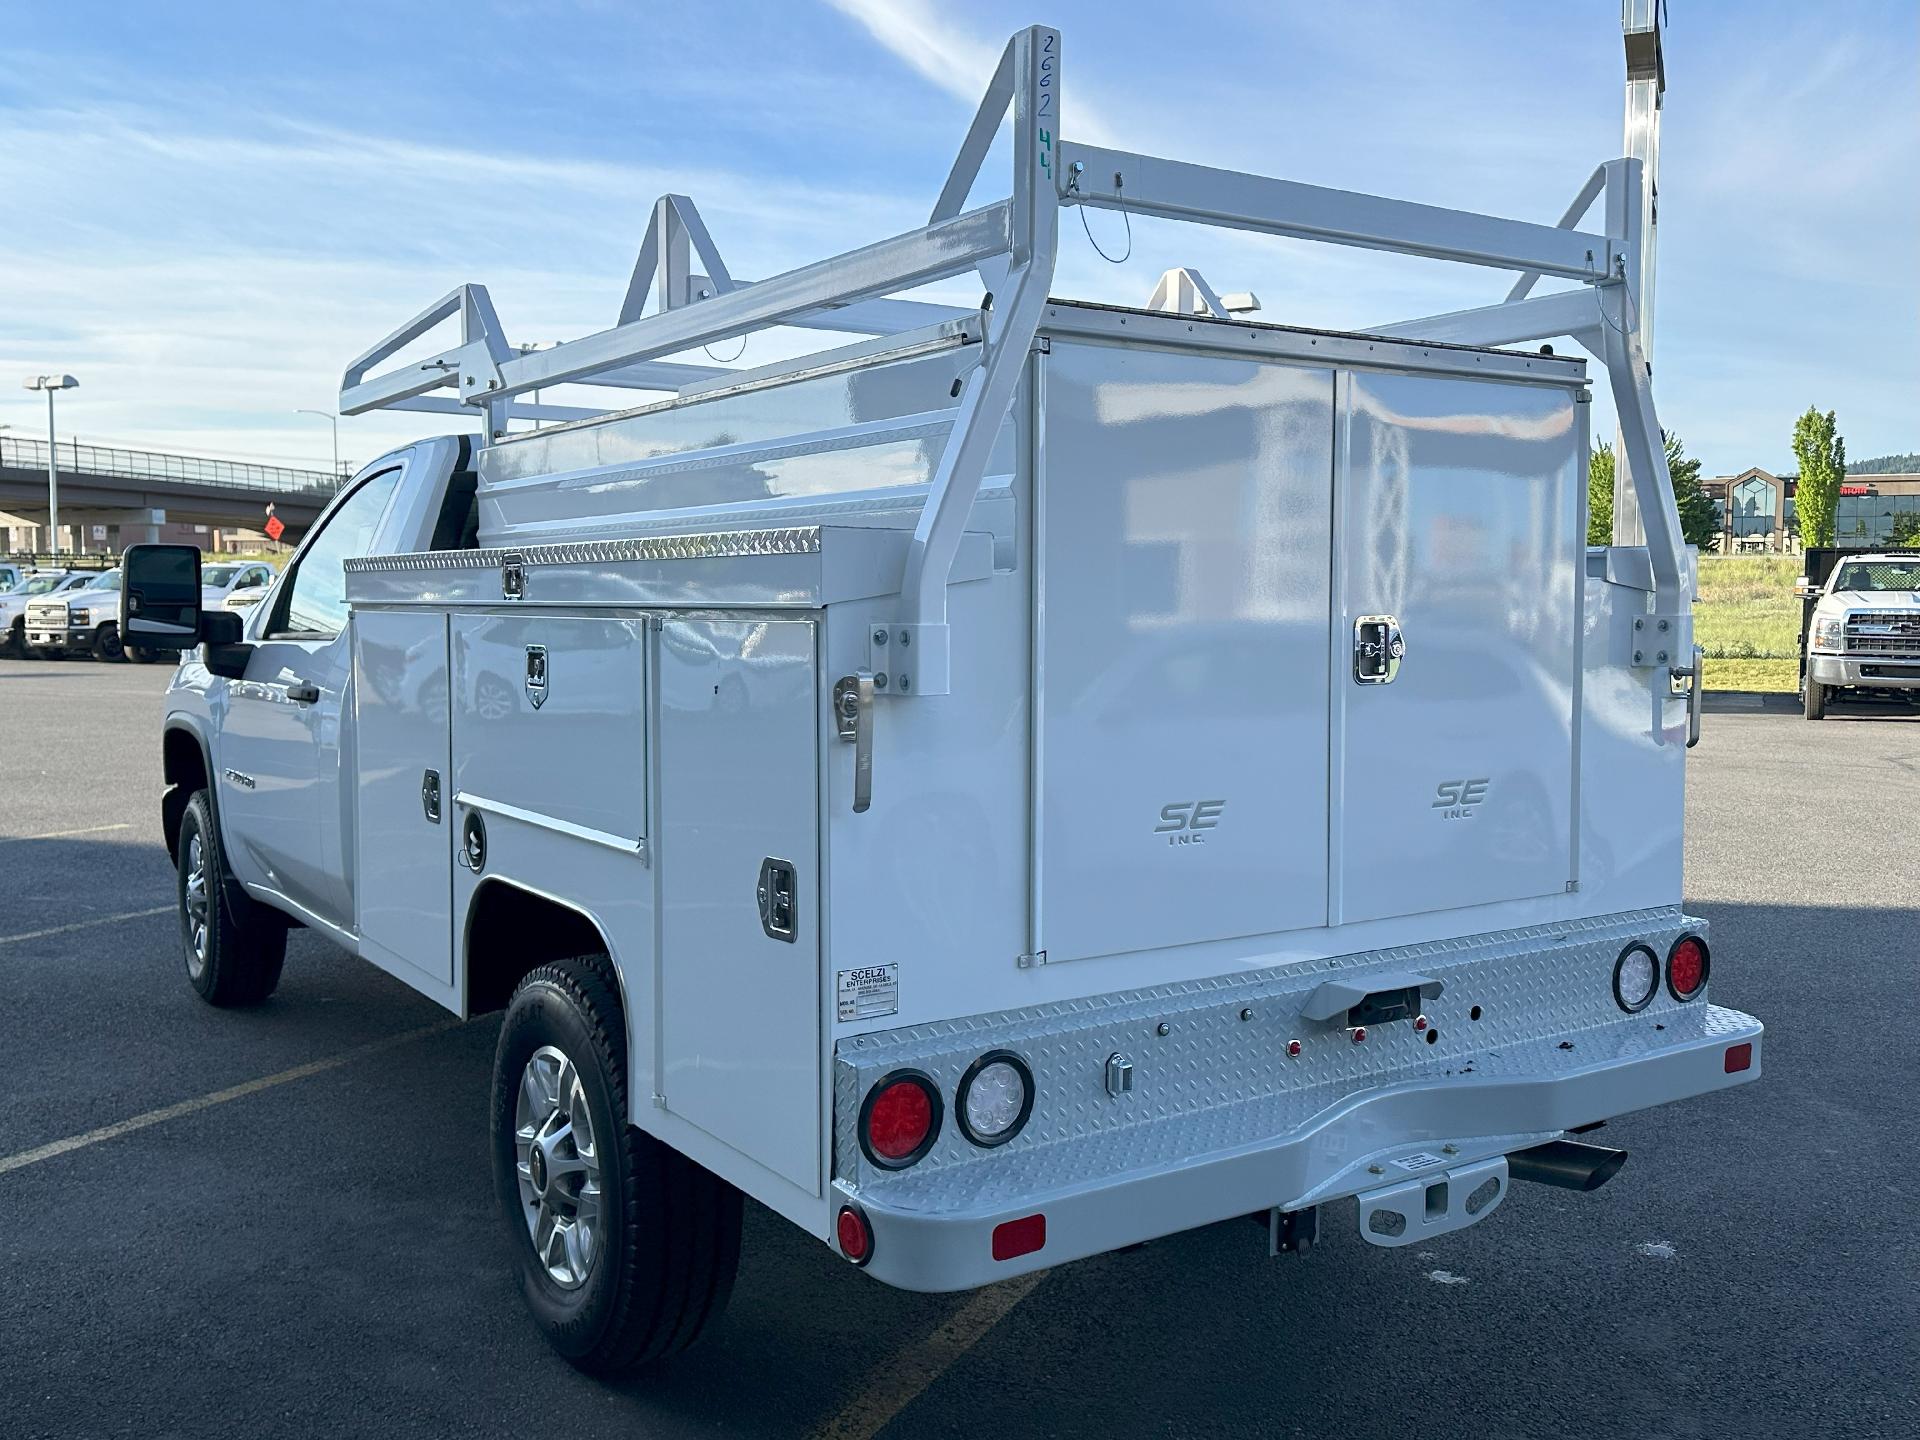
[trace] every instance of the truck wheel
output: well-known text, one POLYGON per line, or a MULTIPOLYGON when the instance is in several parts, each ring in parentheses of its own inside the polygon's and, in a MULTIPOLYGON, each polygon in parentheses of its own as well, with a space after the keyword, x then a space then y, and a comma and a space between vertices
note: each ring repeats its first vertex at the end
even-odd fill
POLYGON ((96 634, 92 650, 94 658, 106 661, 117 661, 123 658, 123 648, 116 623, 109 623, 102 624, 96 634))
POLYGON ((597 1375, 624 1373, 688 1347, 726 1307, 738 1262, 742 1204, 740 1192, 663 1143, 627 1124, 626 1032, 615 979, 604 955, 541 965, 518 985, 501 1026, 492 1081, 491 1134, 497 1197, 523 1298, 548 1342, 579 1369, 597 1375))
POLYGON ((9 658, 24 658, 29 654, 24 638, 24 620, 16 620, 8 630, 4 641, 0 643, 0 655, 9 658))
POLYGON ((177 848, 178 896, 186 970, 191 983, 203 999, 216 1006, 234 1007, 258 1004, 272 994, 282 974, 288 927, 278 913, 245 895, 228 872, 207 792, 195 791, 183 814, 177 848))
POLYGON ((1827 687, 1809 677, 1804 681, 1803 706, 1804 719, 1815 721, 1824 719, 1827 697, 1827 687))

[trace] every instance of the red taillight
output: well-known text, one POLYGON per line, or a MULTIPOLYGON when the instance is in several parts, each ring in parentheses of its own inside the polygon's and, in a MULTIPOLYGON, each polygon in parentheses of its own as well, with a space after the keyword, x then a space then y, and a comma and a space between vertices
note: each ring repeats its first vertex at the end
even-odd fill
POLYGON ((1743 1072, 1751 1067, 1753 1055, 1753 1046, 1751 1042, 1744 1042, 1727 1048, 1724 1055, 1724 1072, 1729 1074, 1743 1072))
POLYGON ((838 1212, 837 1231, 840 1246, 847 1259, 857 1265, 864 1265, 872 1254, 872 1234, 865 1216, 851 1206, 845 1206, 838 1212))
POLYGON ((997 1225, 992 1233, 992 1256, 997 1261, 1004 1261, 1039 1251, 1044 1247, 1046 1239, 1046 1220, 1044 1214, 1036 1214, 997 1225))
POLYGON ((881 1168, 898 1169, 912 1165, 925 1155, 937 1137, 943 1108, 938 1091, 930 1078, 916 1071, 898 1071, 885 1077, 870 1090, 862 1110, 859 1133, 868 1158, 881 1168))
POLYGON ((1669 991, 1676 1000, 1687 1001, 1696 997, 1702 990, 1708 977, 1710 960, 1707 947, 1697 936, 1684 935, 1675 942, 1668 955, 1666 971, 1669 991))

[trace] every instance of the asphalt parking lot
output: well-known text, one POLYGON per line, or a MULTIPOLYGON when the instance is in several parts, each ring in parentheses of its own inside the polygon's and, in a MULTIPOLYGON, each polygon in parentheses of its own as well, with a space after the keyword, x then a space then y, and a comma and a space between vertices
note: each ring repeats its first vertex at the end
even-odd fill
POLYGON ((889 1290, 751 1205, 734 1303, 707 1343, 649 1378, 614 1388, 586 1380, 551 1354, 522 1314, 497 1233, 484 1145, 485 1094, 497 1016, 460 1025, 382 974, 297 931, 277 997, 257 1012, 218 1012, 197 1001, 180 972, 170 870, 157 827, 160 667, 3 661, 0 675, 0 1422, 0 1436, 407 1435, 1716 1435, 1920 1434, 1920 1061, 1913 1018, 1920 954, 1920 717, 1842 717, 1812 726, 1778 703, 1716 698, 1690 778, 1688 901, 1714 923, 1714 999, 1758 1013, 1771 1027, 1763 1082, 1613 1124, 1599 1137, 1633 1152, 1621 1178, 1591 1197, 1526 1186, 1490 1222, 1418 1249, 1373 1249, 1335 1209, 1323 1247, 1304 1258, 1267 1259, 1263 1232, 1238 1221, 966 1296, 926 1297, 889 1290))

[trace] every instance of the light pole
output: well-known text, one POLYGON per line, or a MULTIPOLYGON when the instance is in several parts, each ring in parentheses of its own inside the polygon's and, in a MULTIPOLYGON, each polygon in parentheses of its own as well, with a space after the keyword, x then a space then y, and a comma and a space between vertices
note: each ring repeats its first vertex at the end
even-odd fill
POLYGON ((54 396, 56 391, 75 388, 79 382, 71 374, 44 374, 27 378, 24 382, 25 389, 46 391, 48 407, 48 473, 51 545, 52 553, 58 555, 61 550, 59 531, 57 459, 55 441, 55 417, 54 396))
POLYGON ((294 413, 315 415, 329 420, 332 427, 333 465, 334 476, 337 482, 340 475, 340 460, 338 438, 338 416, 333 412, 303 408, 294 413))

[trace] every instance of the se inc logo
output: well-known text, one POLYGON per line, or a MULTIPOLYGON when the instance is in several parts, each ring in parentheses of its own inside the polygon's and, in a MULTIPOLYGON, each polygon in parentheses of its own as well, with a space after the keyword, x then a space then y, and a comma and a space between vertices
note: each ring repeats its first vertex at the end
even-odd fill
POLYGON ((1190 845, 1206 843, 1205 831, 1218 827, 1226 802, 1222 799, 1167 803, 1160 811, 1160 822, 1153 833, 1166 835, 1168 845, 1190 845))
POLYGON ((1477 806, 1484 802, 1490 787, 1490 778, 1439 782, 1431 808, 1442 811, 1442 819, 1471 818, 1477 806))

